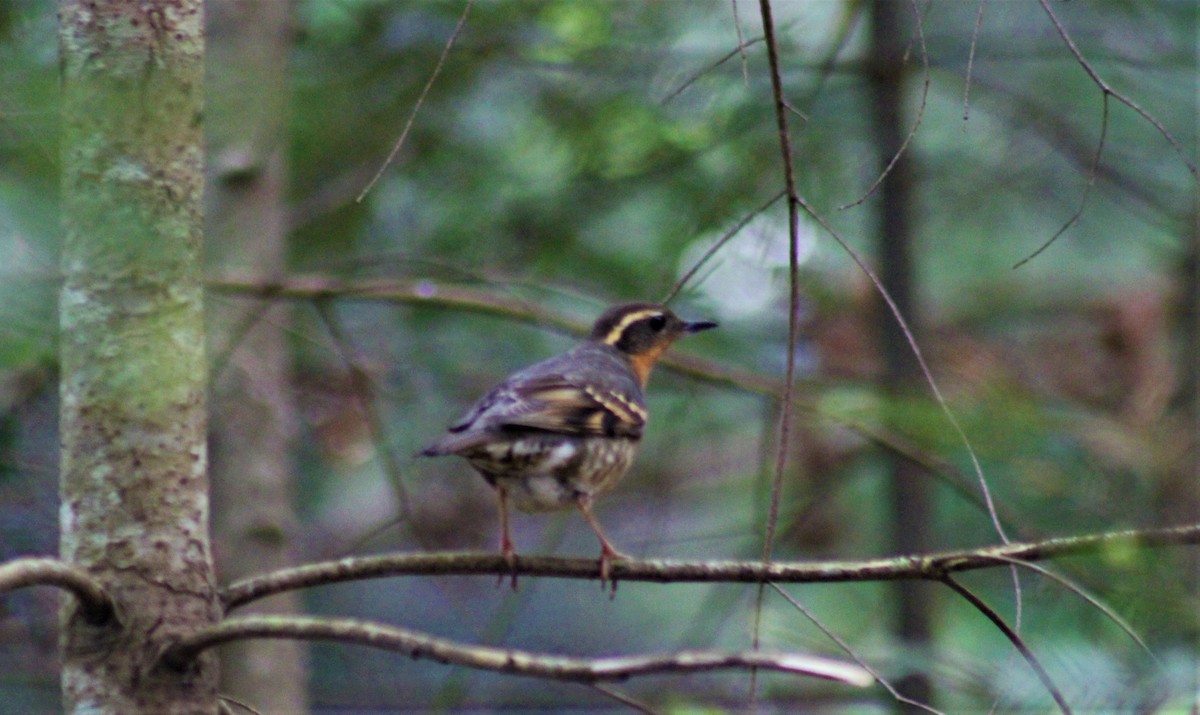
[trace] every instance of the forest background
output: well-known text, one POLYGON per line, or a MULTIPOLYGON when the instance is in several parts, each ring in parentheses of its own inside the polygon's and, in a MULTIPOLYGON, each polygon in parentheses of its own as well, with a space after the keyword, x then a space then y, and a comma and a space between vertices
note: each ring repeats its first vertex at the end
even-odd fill
MULTIPOLYGON (((772 559, 856 558, 974 547, 1015 540, 1200 523, 1197 459, 1198 211, 1196 184, 1197 5, 1191 2, 775 2, 774 9, 797 195, 804 200, 791 244, 779 130, 758 5, 745 2, 426 2, 372 0, 208 3, 206 220, 215 554, 221 583, 273 568, 354 554, 495 548, 493 495, 465 464, 409 459, 473 399, 514 368, 564 349, 603 307, 626 300, 659 300, 729 232, 671 305, 687 318, 719 320, 721 329, 686 342, 650 386, 651 425, 632 473, 597 509, 615 542, 639 558, 758 560, 769 532, 772 559), (930 391, 877 291, 837 239, 861 253, 889 285, 971 450, 930 391), (789 430, 779 428, 790 352, 797 381, 789 430), (996 504, 989 515, 976 467, 996 504)), ((34 0, 0 1, 0 560, 57 551, 58 455, 59 68, 54 7, 34 0)), ((408 625, 458 641, 577 655, 762 646, 846 656, 782 594, 745 585, 623 582, 611 601, 594 582, 525 577, 515 593, 478 576, 369 580, 308 590, 278 608, 408 625)), ((1105 549, 1047 564, 1108 605, 1149 648, 1059 582, 1026 572, 1020 578, 1021 634, 1076 711, 1187 712, 1198 696, 1198 554, 1195 546, 1105 549)), ((1000 632, 947 588, 858 582, 785 587, 881 675, 948 712, 1047 710, 1052 696, 1000 632)), ((612 693, 439 665, 342 645, 271 644, 268 659, 289 668, 292 701, 263 711, 365 712, 616 708, 612 693)), ((663 711, 740 706, 751 691, 764 708, 850 711, 894 702, 884 688, 862 691, 775 674, 722 673, 630 681, 622 692, 663 711)), ((58 709, 55 595, 35 589, 5 597, 0 615, 0 705, 13 713, 58 709)), ((593 556, 593 539, 576 514, 514 518, 521 553, 593 556)), ((962 577, 1011 623, 1018 609, 1011 573, 1000 567, 962 577)), ((254 693, 255 683, 226 682, 227 693, 254 693)))

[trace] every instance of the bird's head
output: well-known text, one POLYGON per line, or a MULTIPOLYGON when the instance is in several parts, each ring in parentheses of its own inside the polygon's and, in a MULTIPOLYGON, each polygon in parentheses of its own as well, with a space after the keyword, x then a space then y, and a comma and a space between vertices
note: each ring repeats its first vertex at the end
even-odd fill
POLYGON ((683 336, 717 327, 717 323, 709 321, 689 322, 681 319, 668 309, 660 305, 645 303, 636 303, 612 307, 600 316, 593 326, 589 339, 595 342, 611 346, 627 357, 640 383, 644 386, 654 365, 670 345, 683 336))

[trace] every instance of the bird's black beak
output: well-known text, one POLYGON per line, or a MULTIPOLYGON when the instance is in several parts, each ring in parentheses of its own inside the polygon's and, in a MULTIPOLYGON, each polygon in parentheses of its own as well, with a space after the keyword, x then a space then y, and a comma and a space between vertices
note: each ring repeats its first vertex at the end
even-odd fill
POLYGON ((690 322, 685 324, 684 329, 686 333, 691 334, 700 332, 718 327, 717 322, 707 321, 700 321, 696 322, 690 322))

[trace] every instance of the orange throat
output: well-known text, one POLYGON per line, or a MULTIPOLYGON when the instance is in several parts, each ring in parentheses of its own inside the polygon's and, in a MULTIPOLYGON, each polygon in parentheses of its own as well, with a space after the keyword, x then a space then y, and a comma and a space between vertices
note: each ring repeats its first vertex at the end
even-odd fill
POLYGON ((651 371, 662 355, 669 346, 668 344, 659 344, 645 352, 628 356, 629 361, 639 383, 644 390, 646 387, 651 371))

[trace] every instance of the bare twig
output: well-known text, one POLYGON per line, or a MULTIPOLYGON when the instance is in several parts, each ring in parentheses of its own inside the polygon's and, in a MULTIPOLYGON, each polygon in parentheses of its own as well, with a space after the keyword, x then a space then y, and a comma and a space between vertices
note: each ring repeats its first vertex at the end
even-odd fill
POLYGON ((447 57, 453 45, 461 33, 473 4, 475 0, 467 0, 462 12, 454 29, 444 46, 432 73, 420 93, 401 133, 388 156, 375 174, 357 196, 356 203, 360 203, 376 184, 393 161, 403 146, 426 97, 440 73, 447 57))
MULTIPOLYGON (((915 0, 911 0, 915 22, 916 39, 919 46, 923 72, 923 81, 920 101, 913 124, 903 141, 884 169, 876 178, 864 194, 854 201, 839 207, 839 211, 848 209, 860 205, 880 187, 901 157, 907 151, 908 147, 921 125, 926 107, 931 83, 929 61, 923 31, 923 20, 915 0)), ((878 73, 882 68, 875 67, 871 70, 878 73)))
POLYGON ((0 594, 26 587, 42 585, 55 587, 70 592, 78 601, 81 614, 88 623, 99 625, 114 619, 116 611, 114 602, 101 582, 84 570, 55 558, 20 558, 0 566, 0 594))
MULTIPOLYGON (((789 299, 787 351, 784 386, 768 518, 763 540, 762 561, 768 564, 772 557, 782 499, 782 487, 790 445, 791 425, 794 407, 792 398, 795 386, 796 344, 799 332, 799 267, 798 244, 799 199, 793 162, 793 154, 788 117, 788 106, 785 98, 778 46, 770 0, 759 0, 760 12, 767 49, 772 92, 788 209, 789 265, 789 299)), ((756 650, 760 646, 761 618, 765 584, 760 583, 756 596, 753 646, 756 650)), ((753 704, 756 691, 756 671, 751 671, 750 699, 753 704)))
MULTIPOLYGON (((621 581, 717 583, 819 583, 913 579, 940 580, 945 574, 1010 565, 1007 560, 1029 562, 1120 549, 1200 544, 1200 523, 1173 527, 1098 533, 935 553, 852 561, 779 562, 765 563, 760 560, 686 562, 662 560, 618 560, 609 565, 613 576, 621 581)), ((475 552, 443 552, 355 557, 285 569, 230 584, 220 595, 227 611, 284 591, 363 579, 423 575, 507 575, 515 571, 521 575, 594 580, 600 576, 597 559, 519 556, 511 568, 499 553, 475 552)))
POLYGON ((163 654, 162 663, 176 668, 185 667, 204 651, 227 642, 255 638, 273 638, 336 641, 403 653, 415 659, 426 658, 446 664, 547 679, 588 683, 618 681, 632 677, 663 673, 688 673, 717 670, 759 668, 810 676, 863 687, 875 682, 871 675, 855 664, 806 654, 722 651, 681 651, 672 653, 591 658, 554 655, 460 643, 408 629, 351 619, 296 616, 251 616, 230 619, 183 636, 163 654))
POLYGON ((956 581, 950 575, 945 575, 941 581, 961 596, 986 617, 1005 635, 1024 658, 1049 692, 1064 715, 1072 715, 1070 707, 1041 664, 1016 631, 1007 624, 999 614, 974 593, 956 581))

